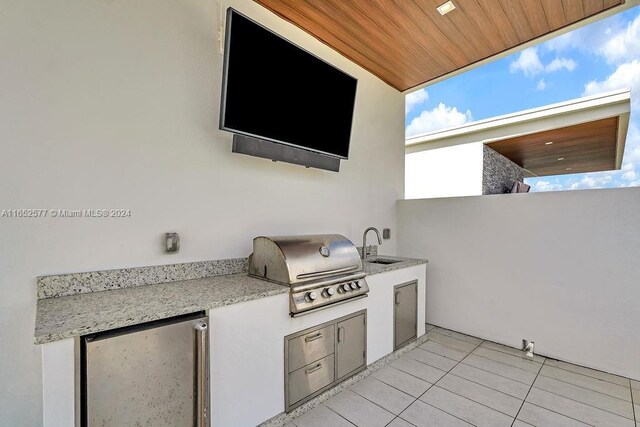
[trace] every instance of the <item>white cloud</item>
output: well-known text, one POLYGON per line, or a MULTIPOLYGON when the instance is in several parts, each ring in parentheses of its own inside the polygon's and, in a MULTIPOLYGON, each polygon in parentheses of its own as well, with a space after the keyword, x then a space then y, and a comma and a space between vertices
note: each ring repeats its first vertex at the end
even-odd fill
POLYGON ((634 181, 638 176, 638 174, 634 171, 636 170, 631 170, 626 172, 622 175, 622 179, 628 181, 634 181))
POLYGON ((545 79, 540 79, 537 84, 536 89, 541 91, 545 89, 547 85, 546 84, 544 80, 545 79))
POLYGON ((429 98, 428 92, 424 88, 411 93, 410 93, 405 96, 405 113, 412 111, 415 107, 426 102, 429 98))
POLYGON ((510 64, 510 71, 514 73, 521 70, 525 76, 530 77, 534 76, 546 70, 538 55, 536 47, 530 47, 521 51, 517 59, 510 64))
POLYGON ((553 72, 565 69, 568 71, 572 71, 576 68, 577 64, 574 60, 568 58, 562 57, 560 58, 556 58, 548 64, 545 68, 545 72, 553 72))
POLYGON ((416 116, 406 128, 406 136, 408 137, 417 135, 444 128, 460 125, 474 120, 473 119, 470 109, 465 112, 458 111, 457 107, 447 107, 444 103, 439 103, 439 105, 431 110, 424 110, 417 118, 416 116))
POLYGON ((616 33, 607 39, 606 43, 601 47, 601 52, 606 58, 609 63, 619 63, 628 61, 630 59, 640 57, 640 14, 633 21, 629 23, 625 29, 616 33))
POLYGON ((640 15, 635 18, 631 22, 625 23, 620 15, 616 15, 581 28, 550 40, 542 45, 549 51, 561 52, 573 48, 589 54, 601 56, 610 64, 622 64, 640 56, 640 15))
POLYGON ((534 186, 534 191, 558 191, 563 190, 563 188, 562 184, 558 183, 553 183, 549 181, 545 181, 541 180, 542 181, 537 181, 534 186))
POLYGON ((580 189, 591 189, 602 188, 615 187, 620 185, 615 185, 614 180, 614 176, 619 174, 616 172, 609 172, 605 173, 588 174, 583 176, 579 181, 571 183, 569 188, 573 190, 580 189))
POLYGON ((602 81, 598 81, 594 80, 587 83, 584 90, 583 96, 596 94, 613 90, 620 89, 630 88, 632 92, 631 96, 633 104, 633 109, 640 108, 640 76, 640 60, 636 59, 631 62, 621 64, 612 74, 602 81))
POLYGON ((543 64, 540 58, 536 47, 530 47, 520 52, 519 57, 510 64, 510 72, 513 73, 520 71, 522 71, 526 77, 532 77, 542 73, 549 73, 563 70, 572 71, 577 67, 577 63, 572 59, 564 57, 557 57, 546 65, 543 64))

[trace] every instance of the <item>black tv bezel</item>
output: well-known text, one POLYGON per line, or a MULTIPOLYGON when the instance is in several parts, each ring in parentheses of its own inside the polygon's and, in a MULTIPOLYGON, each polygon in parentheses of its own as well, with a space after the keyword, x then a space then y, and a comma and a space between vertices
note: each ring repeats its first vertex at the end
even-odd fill
POLYGON ((219 129, 230 132, 272 142, 335 158, 346 160, 349 158, 349 154, 351 147, 351 139, 353 132, 353 123, 355 116, 355 106, 357 94, 358 79, 298 45, 283 37, 253 19, 250 18, 233 8, 229 7, 226 13, 224 53, 222 84, 220 107, 219 129), (277 139, 255 134, 238 129, 231 128, 224 125, 226 109, 227 89, 227 81, 229 61, 231 25, 232 17, 234 13, 244 18, 304 52, 323 62, 339 72, 351 78, 355 81, 355 93, 352 110, 351 125, 346 156, 323 151, 277 139))

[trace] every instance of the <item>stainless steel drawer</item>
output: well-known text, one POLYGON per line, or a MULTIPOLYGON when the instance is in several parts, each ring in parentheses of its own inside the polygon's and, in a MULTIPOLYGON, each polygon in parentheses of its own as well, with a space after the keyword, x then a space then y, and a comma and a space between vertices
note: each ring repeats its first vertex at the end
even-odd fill
POLYGON ((334 366, 334 355, 332 354, 320 360, 316 361, 288 374, 288 397, 289 405, 292 405, 333 382, 335 377, 334 366))
POLYGON ((288 340, 288 372, 290 373, 300 368, 334 353, 335 341, 334 337, 335 325, 330 325, 323 328, 314 330, 298 337, 288 340))

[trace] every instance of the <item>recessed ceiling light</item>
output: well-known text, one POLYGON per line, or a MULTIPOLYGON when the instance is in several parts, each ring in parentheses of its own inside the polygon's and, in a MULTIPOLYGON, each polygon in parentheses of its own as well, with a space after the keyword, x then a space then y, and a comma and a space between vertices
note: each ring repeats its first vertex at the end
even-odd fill
POLYGON ((559 159, 558 157, 558 161, 560 161, 564 160, 564 157, 560 157, 559 159))
POLYGON ((572 168, 570 167, 565 169, 568 171, 572 170, 572 168))
POLYGON ((452 1, 451 0, 437 7, 438 12, 442 15, 444 15, 452 11, 456 8, 452 1))
POLYGON ((545 142, 545 145, 551 145, 554 143, 551 141, 547 142, 545 142))

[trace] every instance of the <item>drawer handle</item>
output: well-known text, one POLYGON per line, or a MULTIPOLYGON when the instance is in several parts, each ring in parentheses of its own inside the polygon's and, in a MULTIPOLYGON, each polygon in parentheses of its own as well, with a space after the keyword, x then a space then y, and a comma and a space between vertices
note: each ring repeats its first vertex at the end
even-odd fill
POLYGON ((396 291, 395 294, 395 304, 398 305, 400 304, 399 299, 400 291, 396 291))
POLYGON ((317 332, 316 334, 307 336, 305 338, 305 342, 310 342, 319 339, 321 339, 323 336, 321 332, 317 332))
POLYGON ((339 327, 338 330, 338 342, 340 343, 344 343, 345 335, 345 328, 343 327, 339 327))
POLYGON ((305 370, 305 374, 310 374, 322 368, 322 364, 320 363, 318 363, 315 367, 311 368, 305 370))

